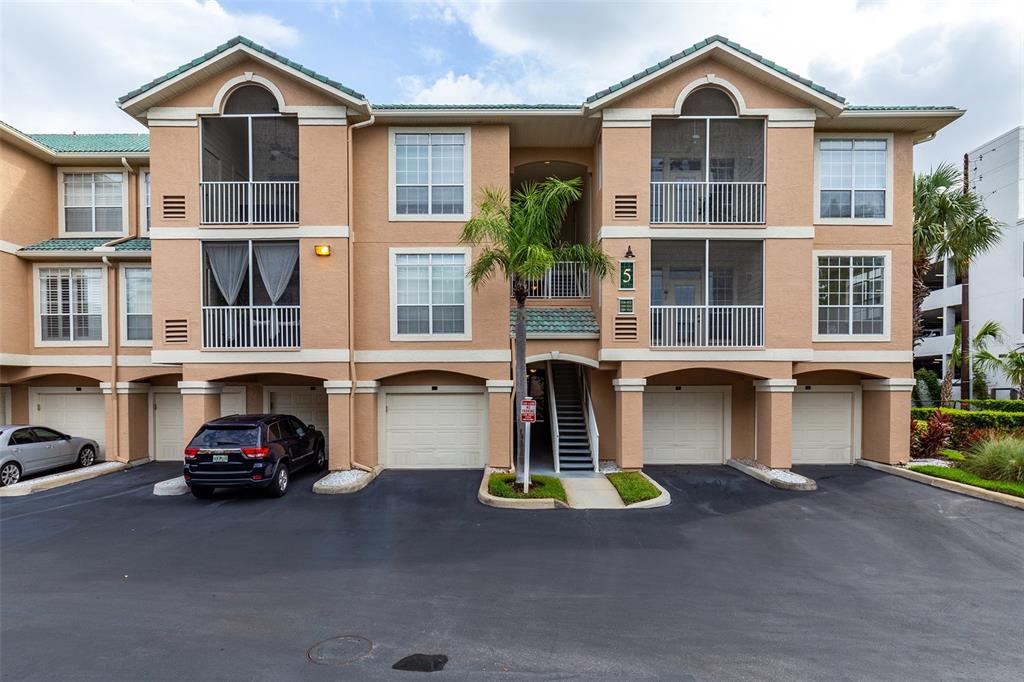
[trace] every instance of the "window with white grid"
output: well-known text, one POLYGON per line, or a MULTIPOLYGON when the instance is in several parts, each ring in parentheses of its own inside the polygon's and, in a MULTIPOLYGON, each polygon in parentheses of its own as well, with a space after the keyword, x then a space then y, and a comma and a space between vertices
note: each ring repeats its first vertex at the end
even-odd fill
POLYGON ((125 305, 125 341, 152 341, 152 296, 151 269, 147 267, 139 267, 131 266, 124 269, 125 305))
POLYGON ((39 308, 40 342, 102 341, 104 337, 103 330, 103 313, 105 301, 103 268, 40 268, 38 272, 39 282, 39 308))
POLYGON ((466 133, 394 133, 394 162, 395 166, 394 183, 394 214, 401 216, 463 216, 466 212, 465 199, 466 133))
POLYGON ((63 171, 63 230, 68 233, 120 233, 124 231, 124 174, 119 172, 71 172, 63 171))
POLYGON ((818 257, 817 264, 818 300, 817 331, 818 335, 883 335, 885 331, 886 265, 884 256, 847 256, 832 255, 818 257))
POLYGON ((465 298, 466 294, 466 256, 461 253, 441 253, 437 254, 396 254, 395 259, 396 303, 397 324, 396 331, 397 335, 460 335, 466 332, 465 298))
POLYGON ((819 140, 819 202, 821 218, 886 219, 888 175, 888 140, 879 138, 857 139, 824 138, 819 140))

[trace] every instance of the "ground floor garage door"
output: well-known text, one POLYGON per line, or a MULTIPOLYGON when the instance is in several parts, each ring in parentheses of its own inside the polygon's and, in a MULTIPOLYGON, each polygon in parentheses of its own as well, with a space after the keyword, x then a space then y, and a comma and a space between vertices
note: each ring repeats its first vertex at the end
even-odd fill
POLYGON ((307 424, 311 424, 324 433, 329 441, 327 395, 323 387, 297 386, 293 387, 271 387, 266 389, 266 394, 269 413, 280 414, 288 414, 296 417, 307 424))
POLYGON ((726 393, 719 391, 700 392, 678 391, 659 392, 648 387, 644 395, 644 416, 643 435, 645 464, 722 464, 725 458, 725 425, 726 393))
POLYGON ((182 461, 184 444, 183 421, 183 405, 181 393, 176 392, 152 392, 153 422, 153 458, 157 461, 182 461))
POLYGON ((98 389, 49 388, 32 390, 30 419, 31 423, 52 428, 60 432, 93 439, 99 444, 101 456, 105 453, 105 416, 104 397, 98 389))
POLYGON ((486 396, 478 393, 386 393, 385 398, 384 437, 382 447, 382 462, 384 466, 394 468, 483 468, 486 463, 487 424, 486 396))
POLYGON ((854 392, 801 392, 799 386, 793 400, 793 422, 792 431, 793 445, 792 464, 849 464, 853 462, 854 392))

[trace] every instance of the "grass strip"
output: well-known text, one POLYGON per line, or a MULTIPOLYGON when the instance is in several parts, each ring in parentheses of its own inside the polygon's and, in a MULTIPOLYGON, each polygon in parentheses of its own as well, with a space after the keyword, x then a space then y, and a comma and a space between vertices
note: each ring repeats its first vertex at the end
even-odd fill
POLYGON ((618 472, 607 474, 607 478, 617 491, 625 505, 628 505, 658 497, 662 492, 655 486, 642 474, 635 472, 618 472))
POLYGON ((985 479, 960 469, 947 467, 923 465, 908 467, 913 471, 993 491, 1024 498, 1024 483, 1015 483, 985 479))
POLYGON ((567 498, 565 490, 560 480, 554 477, 539 475, 531 475, 531 484, 528 493, 524 494, 514 489, 515 479, 515 474, 508 474, 496 473, 491 475, 488 484, 488 492, 497 497, 519 499, 556 499, 567 504, 567 498))

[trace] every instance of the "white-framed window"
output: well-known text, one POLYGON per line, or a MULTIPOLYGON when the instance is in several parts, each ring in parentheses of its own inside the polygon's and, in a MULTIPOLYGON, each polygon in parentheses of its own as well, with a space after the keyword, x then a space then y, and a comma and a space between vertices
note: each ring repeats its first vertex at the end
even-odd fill
POLYGON ((889 134, 823 134, 815 137, 815 222, 821 224, 866 224, 891 225, 893 200, 893 136, 889 134))
POLYGON ((60 237, 81 237, 85 236, 116 237, 126 235, 128 230, 127 199, 128 192, 125 172, 110 168, 58 168, 59 218, 60 237))
POLYGON ((472 253, 469 248, 455 247, 451 248, 394 248, 390 250, 391 335, 392 341, 435 341, 471 339, 471 289, 466 273, 472 253))
POLYGON ((389 219, 393 221, 412 220, 455 221, 467 220, 471 216, 470 128, 389 128, 389 219))
POLYGON ((147 346, 152 344, 152 291, 151 268, 147 266, 123 265, 121 269, 121 308, 123 312, 121 322, 121 345, 143 345, 147 346))
POLYGON ((813 341, 890 341, 891 252, 837 252, 814 252, 814 290, 813 341))
POLYGON ((148 235, 151 224, 151 173, 149 168, 144 168, 139 170, 139 235, 148 235))
POLYGON ((105 267, 60 265, 35 265, 34 290, 37 346, 81 345, 86 346, 105 346, 107 342, 106 327, 106 276, 105 267))

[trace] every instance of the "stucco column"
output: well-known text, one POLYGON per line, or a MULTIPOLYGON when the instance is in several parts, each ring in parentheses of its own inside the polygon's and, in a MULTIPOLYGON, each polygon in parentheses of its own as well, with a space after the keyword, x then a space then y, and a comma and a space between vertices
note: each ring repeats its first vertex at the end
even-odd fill
MULTIPOLYGON (((149 459, 149 384, 136 382, 116 382, 115 391, 117 395, 118 427, 119 433, 116 461, 127 462, 145 460, 149 459)), ((115 459, 114 455, 108 455, 108 459, 115 459)))
POLYGON ((621 378, 612 380, 616 401, 616 440, 617 464, 624 469, 641 469, 643 465, 643 393, 647 379, 621 378))
POLYGON ((119 434, 118 423, 116 415, 118 402, 113 385, 109 382, 100 382, 99 387, 103 396, 104 402, 105 440, 101 445, 102 451, 97 458, 106 461, 113 461, 117 460, 119 434))
POLYGON ((755 447, 756 459, 759 463, 772 468, 789 469, 792 463, 792 409, 793 395, 796 385, 796 379, 769 379, 754 382, 756 394, 756 426, 755 447))
POLYGON ((352 395, 352 382, 348 380, 329 380, 323 382, 327 394, 328 420, 327 430, 328 436, 328 467, 330 471, 347 470, 352 469, 349 433, 349 423, 352 395))
POLYGON ((489 466, 499 468, 513 468, 512 458, 513 416, 512 395, 514 384, 513 380, 486 380, 488 395, 489 466))
POLYGON ((219 417, 220 413, 220 394, 223 388, 222 384, 205 381, 179 381, 177 385, 182 395, 183 415, 183 444, 187 445, 202 425, 206 422, 219 417))
POLYGON ((911 392, 916 382, 911 378, 904 379, 878 379, 862 381, 862 451, 861 458, 888 464, 905 463, 909 461, 909 452, 911 392))
POLYGON ((353 459, 360 464, 372 467, 376 466, 379 462, 377 433, 378 425, 378 399, 379 381, 361 380, 355 383, 353 406, 354 411, 355 447, 353 454, 353 459))

